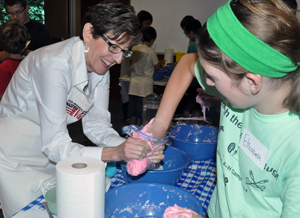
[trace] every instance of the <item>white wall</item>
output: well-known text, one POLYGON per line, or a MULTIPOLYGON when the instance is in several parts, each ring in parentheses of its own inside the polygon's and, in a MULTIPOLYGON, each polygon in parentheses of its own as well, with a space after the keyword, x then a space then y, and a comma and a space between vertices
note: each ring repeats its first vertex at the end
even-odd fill
POLYGON ((145 10, 151 13, 153 17, 153 21, 152 26, 156 29, 157 33, 157 38, 153 46, 157 52, 162 52, 163 54, 165 48, 173 48, 175 53, 181 51, 186 52, 188 44, 188 38, 184 34, 180 26, 180 22, 184 16, 191 15, 198 19, 203 25, 209 17, 215 12, 217 8, 225 4, 228 0, 131 0, 131 5, 135 8, 136 14, 141 10, 145 10))
MULTIPOLYGON (((187 15, 191 15, 198 19, 203 25, 209 17, 217 10, 217 8, 225 4, 229 0, 131 0, 131 4, 135 9, 137 14, 140 10, 145 10, 151 13, 153 17, 153 22, 152 26, 156 29, 157 33, 157 38, 153 46, 158 53, 163 53, 165 48, 173 48, 175 53, 181 51, 186 52, 188 44, 188 38, 184 34, 180 27, 180 22, 183 17, 187 15)), ((300 4, 300 0, 297 0, 298 5, 298 9, 300 9, 300 4)), ((297 14, 298 18, 300 18, 300 10, 299 10, 297 14)))

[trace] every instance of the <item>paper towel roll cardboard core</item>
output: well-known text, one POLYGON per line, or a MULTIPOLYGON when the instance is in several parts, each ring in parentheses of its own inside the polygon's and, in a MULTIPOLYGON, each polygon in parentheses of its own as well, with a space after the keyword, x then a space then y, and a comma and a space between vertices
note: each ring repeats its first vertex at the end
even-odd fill
POLYGON ((83 163, 76 163, 72 164, 72 167, 78 169, 82 169, 87 167, 87 164, 83 163))

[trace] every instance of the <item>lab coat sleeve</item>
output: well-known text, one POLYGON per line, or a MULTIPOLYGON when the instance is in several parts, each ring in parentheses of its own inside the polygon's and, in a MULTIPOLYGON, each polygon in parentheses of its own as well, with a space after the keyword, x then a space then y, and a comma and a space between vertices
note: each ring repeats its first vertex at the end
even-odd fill
POLYGON ((67 122, 66 105, 67 95, 72 86, 71 69, 67 60, 56 58, 53 58, 40 61, 38 65, 34 67, 33 71, 30 78, 30 83, 31 81, 33 91, 36 97, 36 101, 40 119, 41 133, 41 149, 48 157, 51 161, 58 162, 68 157, 83 156, 101 159, 102 149, 95 147, 86 147, 77 143, 72 143, 67 128, 67 122))
MULTIPOLYGON (((117 132, 112 128, 110 112, 108 111, 109 101, 110 76, 108 71, 105 75, 102 81, 96 86, 94 95, 93 99, 94 105, 87 114, 83 117, 82 121, 83 125, 83 130, 86 136, 95 144, 101 147, 114 147, 119 145, 125 141, 125 139, 119 136, 117 132)), ((98 76, 94 74, 93 77, 98 76)))

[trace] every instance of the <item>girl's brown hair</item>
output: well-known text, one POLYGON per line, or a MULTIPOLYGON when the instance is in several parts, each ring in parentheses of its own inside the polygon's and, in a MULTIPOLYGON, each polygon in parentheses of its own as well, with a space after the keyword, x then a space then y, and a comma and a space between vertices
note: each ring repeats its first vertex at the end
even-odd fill
MULTIPOLYGON (((262 41, 291 59, 296 64, 300 62, 300 22, 296 17, 293 10, 280 0, 233 0, 231 3, 232 10, 237 18, 245 28, 262 41)), ((198 41, 199 53, 201 57, 214 66, 228 74, 232 78, 237 81, 240 81, 248 71, 235 62, 219 49, 209 35, 205 24, 198 35, 198 41)), ((282 78, 271 78, 273 81, 273 88, 275 89, 279 87, 284 83, 288 82, 291 86, 291 91, 290 93, 283 102, 284 106, 289 108, 292 113, 300 114, 300 78, 299 74, 300 70, 299 67, 282 78)))

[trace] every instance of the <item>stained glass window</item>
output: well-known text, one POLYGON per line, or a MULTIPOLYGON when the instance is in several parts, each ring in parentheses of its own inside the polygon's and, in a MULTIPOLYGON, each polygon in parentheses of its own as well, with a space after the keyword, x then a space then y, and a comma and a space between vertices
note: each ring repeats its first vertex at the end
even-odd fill
MULTIPOLYGON (((40 22, 44 23, 44 0, 26 0, 27 4, 29 7, 29 15, 28 13, 29 18, 40 21, 40 22)), ((5 22, 9 20, 8 16, 5 15, 4 2, 4 0, 0 0, 0 8, 2 8, 2 10, 0 10, 0 25, 5 22)))

